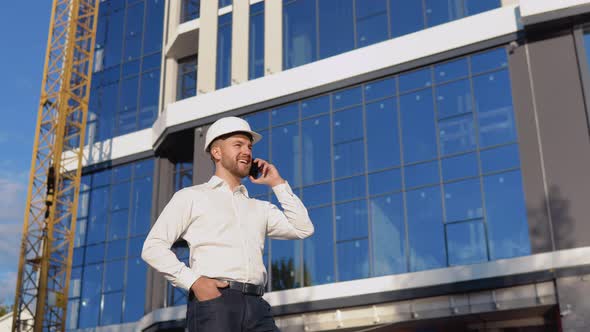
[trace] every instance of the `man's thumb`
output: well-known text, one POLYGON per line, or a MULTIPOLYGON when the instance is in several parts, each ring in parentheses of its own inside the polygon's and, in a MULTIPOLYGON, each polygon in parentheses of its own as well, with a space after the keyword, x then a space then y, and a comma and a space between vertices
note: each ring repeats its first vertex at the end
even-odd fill
POLYGON ((219 288, 224 288, 228 286, 230 284, 226 281, 224 281, 216 280, 216 286, 219 288))

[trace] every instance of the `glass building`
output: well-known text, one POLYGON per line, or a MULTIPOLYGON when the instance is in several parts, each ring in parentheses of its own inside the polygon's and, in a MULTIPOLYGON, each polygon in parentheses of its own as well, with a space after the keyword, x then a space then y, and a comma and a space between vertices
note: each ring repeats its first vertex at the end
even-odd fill
MULTIPOLYGON (((264 138, 254 146, 253 156, 272 161, 307 207, 316 230, 312 237, 297 241, 267 240, 262 254, 268 273, 265 297, 272 306, 277 324, 283 331, 563 331, 588 331, 590 318, 588 271, 590 264, 590 208, 586 201, 590 194, 590 32, 590 0, 578 0, 573 4, 534 0, 218 0, 104 0, 100 5, 88 127, 88 156, 83 170, 68 310, 68 331, 184 331, 187 296, 140 260, 142 244, 149 229, 176 190, 208 181, 214 168, 203 148, 206 129, 218 118, 228 115, 244 117, 264 138)), ((245 181, 250 197, 278 203, 271 190, 245 181)), ((189 265, 189 247, 181 239, 171 247, 179 259, 189 265)))

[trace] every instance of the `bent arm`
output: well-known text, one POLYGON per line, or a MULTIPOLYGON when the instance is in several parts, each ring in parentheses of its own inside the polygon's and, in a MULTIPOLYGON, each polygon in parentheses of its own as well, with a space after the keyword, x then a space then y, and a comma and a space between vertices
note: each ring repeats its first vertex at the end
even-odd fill
POLYGON ((278 184, 272 188, 284 211, 279 210, 277 206, 269 203, 267 230, 267 235, 272 238, 279 239, 303 239, 311 236, 314 232, 314 227, 309 217, 307 210, 301 201, 292 191, 288 183, 278 184))
POLYGON ((182 236, 190 224, 192 216, 192 205, 189 191, 183 190, 175 194, 159 216, 156 222, 150 231, 144 243, 141 256, 144 261, 157 271, 163 273, 165 278, 172 283, 173 286, 189 290, 192 284, 196 281, 199 276, 183 263, 179 260, 171 249, 172 245, 182 236))

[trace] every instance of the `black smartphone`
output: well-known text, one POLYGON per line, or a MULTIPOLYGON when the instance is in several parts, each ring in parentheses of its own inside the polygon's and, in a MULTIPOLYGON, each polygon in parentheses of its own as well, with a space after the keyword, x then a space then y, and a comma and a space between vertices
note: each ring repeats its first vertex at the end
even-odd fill
POLYGON ((250 167, 249 175, 256 179, 258 178, 260 174, 260 170, 257 163, 253 160, 251 164, 251 169, 250 167))

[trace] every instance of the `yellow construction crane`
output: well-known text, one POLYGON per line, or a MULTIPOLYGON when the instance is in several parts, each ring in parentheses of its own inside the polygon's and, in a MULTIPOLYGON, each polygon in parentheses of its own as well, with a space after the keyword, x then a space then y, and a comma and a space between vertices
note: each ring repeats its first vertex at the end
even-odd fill
POLYGON ((14 308, 13 331, 65 331, 67 306, 70 278, 85 134, 94 52, 99 0, 54 0, 52 8, 34 145, 25 213, 14 308))

